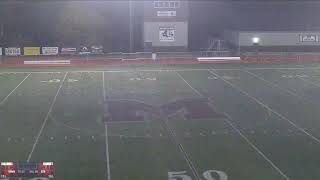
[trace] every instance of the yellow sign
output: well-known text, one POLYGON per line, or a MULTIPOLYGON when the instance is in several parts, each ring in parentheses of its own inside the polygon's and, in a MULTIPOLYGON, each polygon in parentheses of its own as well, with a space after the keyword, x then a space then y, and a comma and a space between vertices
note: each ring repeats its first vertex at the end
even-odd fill
POLYGON ((24 55, 40 55, 40 47, 24 47, 24 55))

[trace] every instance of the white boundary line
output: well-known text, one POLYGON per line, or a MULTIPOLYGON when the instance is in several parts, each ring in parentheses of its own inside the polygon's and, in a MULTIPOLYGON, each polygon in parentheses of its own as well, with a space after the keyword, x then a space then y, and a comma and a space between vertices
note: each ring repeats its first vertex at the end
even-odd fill
MULTIPOLYGON (((246 141, 248 145, 252 147, 255 151, 267 161, 275 170, 287 180, 289 180, 288 176, 282 172, 282 170, 275 165, 264 153, 249 140, 238 128, 231 123, 230 119, 231 119, 229 115, 227 113, 223 113, 227 116, 228 119, 224 119, 228 125, 229 124, 245 141, 246 141)), ((195 93, 202 97, 206 97, 203 95, 189 84, 179 73, 177 73, 182 80, 192 89, 193 89, 195 93)), ((216 76, 220 78, 222 77, 216 76)))
MULTIPOLYGON (((104 123, 105 131, 105 137, 106 153, 107 169, 107 180, 111 180, 111 176, 110 163, 110 156, 109 149, 108 132, 108 123, 106 122, 104 123)), ((105 72, 102 72, 102 77, 103 75, 102 79, 103 83, 102 81, 103 92, 103 96, 104 104, 106 100, 106 96, 105 81, 105 72)))
POLYGON ((31 73, 29 73, 15 88, 0 102, 0 105, 3 105, 15 90, 31 75, 31 73))
POLYGON ((213 72, 212 73, 213 69, 210 71, 208 71, 212 74, 218 77, 222 80, 227 84, 233 88, 237 90, 248 97, 256 102, 263 107, 267 109, 271 112, 272 112, 284 120, 285 120, 294 127, 305 134, 309 137, 315 141, 320 144, 320 139, 319 139, 311 134, 309 133, 301 127, 296 124, 289 119, 284 116, 276 111, 272 109, 267 105, 262 102, 256 98, 252 96, 237 86, 236 86, 230 82, 226 80, 219 75, 213 72))
POLYGON ((34 143, 31 151, 28 156, 27 161, 28 162, 30 162, 32 155, 38 143, 40 137, 43 131, 47 121, 48 120, 51 113, 53 109, 53 107, 55 103, 59 93, 68 74, 68 73, 69 72, 65 73, 64 77, 60 84, 60 85, 52 102, 51 103, 49 110, 43 122, 38 134, 34 143))
MULTIPOLYGON (((18 74, 23 74, 30 73, 35 74, 40 73, 64 73, 68 72, 72 73, 83 72, 104 72, 115 73, 134 72, 169 72, 174 71, 178 72, 191 71, 204 71, 213 70, 209 68, 183 68, 183 67, 179 69, 161 69, 157 68, 153 69, 145 69, 125 70, 88 70, 80 71, 82 70, 58 71, 8 71, 0 72, 0 74, 14 74, 14 73, 18 74)), ((229 71, 236 70, 241 70, 245 69, 250 70, 305 70, 313 70, 320 70, 320 68, 314 67, 295 67, 297 68, 291 67, 286 67, 280 68, 282 67, 276 68, 267 68, 251 67, 253 68, 248 67, 244 67, 242 68, 218 68, 214 69, 217 71, 222 70, 231 70, 229 71)), ((126 67, 128 66, 124 67, 122 68, 128 68, 126 67)))

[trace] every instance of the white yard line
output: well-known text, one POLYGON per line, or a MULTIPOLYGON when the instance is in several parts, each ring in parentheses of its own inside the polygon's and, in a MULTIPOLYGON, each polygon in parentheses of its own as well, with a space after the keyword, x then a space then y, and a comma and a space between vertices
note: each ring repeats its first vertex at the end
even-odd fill
POLYGON ((188 154, 181 143, 178 141, 177 136, 173 129, 171 128, 169 124, 168 119, 165 119, 164 121, 168 131, 169 132, 171 137, 174 142, 178 147, 180 151, 184 157, 184 158, 186 161, 188 165, 190 170, 192 171, 193 175, 197 180, 201 180, 201 179, 195 167, 193 162, 191 160, 188 154))
MULTIPOLYGON (((231 116, 226 113, 225 114, 228 119, 224 119, 228 125, 229 124, 246 142, 250 146, 262 157, 282 176, 287 180, 289 180, 288 176, 282 172, 282 170, 275 165, 263 152, 250 141, 237 127, 232 124, 230 120, 231 118, 231 116)), ((182 80, 196 93, 200 96, 202 97, 206 97, 203 95, 189 84, 179 73, 177 73, 182 80)), ((221 79, 222 78, 216 75, 218 77, 221 79)))
POLYGON ((106 98, 106 94, 105 83, 105 72, 102 72, 102 78, 103 84, 102 82, 103 90, 103 99, 105 102, 106 98))
MULTIPOLYGON (((296 77, 299 79, 307 83, 307 84, 311 84, 312 85, 320 88, 320 84, 318 84, 310 80, 305 79, 301 77, 296 77)), ((285 73, 285 72, 278 70, 277 71, 281 73, 285 73)))
POLYGON ((177 71, 176 73, 180 78, 181 79, 193 90, 196 94, 202 97, 204 96, 197 90, 190 85, 177 71))
MULTIPOLYGON (((170 125, 167 118, 166 118, 162 121, 164 121, 164 125, 165 125, 167 130, 169 134, 169 137, 171 137, 171 140, 177 145, 185 160, 195 179, 196 178, 197 180, 201 180, 201 178, 195 167, 195 166, 187 152, 183 146, 179 141, 177 138, 177 136, 174 130, 170 125)), ((163 116, 166 117, 166 115, 163 116)))
POLYGON ((108 130, 107 123, 105 123, 105 130, 106 146, 106 152, 107 168, 107 179, 110 180, 111 180, 111 176, 110 165, 109 148, 108 137, 108 130))
POLYGON ((225 118, 225 122, 226 122, 241 136, 247 143, 248 144, 260 155, 275 169, 278 173, 286 179, 289 180, 289 177, 270 160, 263 152, 248 139, 240 130, 240 129, 235 126, 231 121, 232 120, 230 116, 227 114, 225 114, 227 118, 226 120, 225 118))
POLYGON ((14 94, 14 92, 27 78, 32 74, 30 73, 15 87, 1 102, 0 101, 0 105, 3 105, 11 95, 13 92, 14 94))
POLYGON ((211 69, 210 73, 216 76, 222 80, 227 84, 233 88, 237 90, 248 97, 253 100, 257 103, 263 107, 267 109, 271 112, 272 112, 284 120, 285 120, 294 127, 305 134, 306 135, 315 141, 320 144, 320 139, 319 139, 311 134, 295 123, 278 112, 274 110, 267 105, 262 102, 256 98, 252 96, 242 89, 228 81, 224 79, 224 78, 217 74, 213 72, 213 69, 211 69))
POLYGON ((247 70, 240 70, 242 71, 249 74, 262 81, 271 86, 276 87, 276 88, 281 90, 293 96, 295 96, 301 98, 301 96, 300 96, 296 93, 281 87, 278 85, 272 82, 267 80, 260 76, 254 73, 247 70))
POLYGON ((280 90, 285 92, 302 100, 303 101, 308 102, 306 103, 314 104, 313 102, 306 98, 294 92, 287 89, 283 88, 276 84, 268 80, 267 80, 260 76, 252 72, 246 70, 242 70, 242 71, 247 73, 253 76, 269 85, 279 89, 280 90))
POLYGON ((45 118, 39 131, 37 137, 36 135, 36 139, 32 147, 31 151, 28 156, 27 161, 28 162, 30 162, 31 158, 36 147, 39 141, 39 139, 43 131, 46 124, 53 109, 53 107, 57 99, 59 93, 68 74, 68 73, 69 72, 65 73, 64 77, 60 84, 60 85, 52 102, 51 103, 49 110, 45 118))
MULTIPOLYGON (((106 153, 107 169, 107 180, 111 180, 111 176, 110 163, 110 155, 109 150, 108 133, 108 126, 107 122, 104 123, 105 131, 105 137, 106 153)), ((104 77, 102 79, 103 83, 102 81, 103 93, 103 98, 105 104, 106 102, 105 103, 106 99, 106 95, 105 80, 105 72, 102 72, 102 76, 104 77)))
POLYGON ((297 77, 303 81, 305 81, 307 83, 317 87, 320 88, 320 85, 319 84, 314 82, 310 80, 299 77, 297 77))

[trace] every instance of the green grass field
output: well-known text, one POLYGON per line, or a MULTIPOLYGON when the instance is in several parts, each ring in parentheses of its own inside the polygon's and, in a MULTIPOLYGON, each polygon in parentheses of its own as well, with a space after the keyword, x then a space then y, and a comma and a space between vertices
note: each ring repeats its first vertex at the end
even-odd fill
POLYGON ((86 69, 76 68, 29 68, 25 69, 11 68, 0 68, 0 161, 31 162, 53 161, 55 165, 55 179, 66 180, 195 180, 309 180, 320 179, 320 110, 320 69, 318 64, 308 64, 304 66, 291 64, 271 65, 192 65, 158 66, 154 65, 142 66, 117 66, 86 69))

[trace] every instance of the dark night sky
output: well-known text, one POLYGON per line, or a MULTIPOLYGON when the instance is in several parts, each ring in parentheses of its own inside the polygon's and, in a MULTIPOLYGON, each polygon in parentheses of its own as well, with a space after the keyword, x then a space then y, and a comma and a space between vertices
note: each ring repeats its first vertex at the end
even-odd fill
MULTIPOLYGON (((189 36, 190 49, 197 49, 206 44, 208 36, 217 36, 225 30, 320 30, 320 22, 317 17, 320 17, 320 2, 309 3, 295 2, 256 2, 252 1, 246 2, 198 1, 190 1, 189 36)), ((11 3, 0 3, 0 25, 4 23, 5 37, 0 37, 0 45, 15 45, 10 39, 24 39, 23 43, 29 43, 29 45, 55 45, 58 41, 59 37, 57 32, 60 29, 54 26, 60 21, 64 13, 65 2, 39 3, 21 3, 17 4, 11 3), (9 44, 4 40, 10 40, 11 44, 9 44)), ((110 47, 110 51, 125 51, 128 47, 129 32, 128 19, 128 4, 124 1, 119 1, 115 2, 107 1, 102 1, 98 2, 81 2, 85 4, 82 8, 85 8, 84 14, 92 12, 98 13, 99 20, 89 23, 95 23, 100 25, 94 31, 99 33, 98 39, 103 41, 104 45, 110 47)), ((142 9, 136 6, 135 29, 135 41, 136 51, 141 50, 142 44, 142 9)), ((142 1, 135 1, 136 4, 142 4, 142 1)), ((88 33, 84 38, 93 34, 88 33)), ((85 18, 84 17, 84 21, 92 21, 85 18)))

